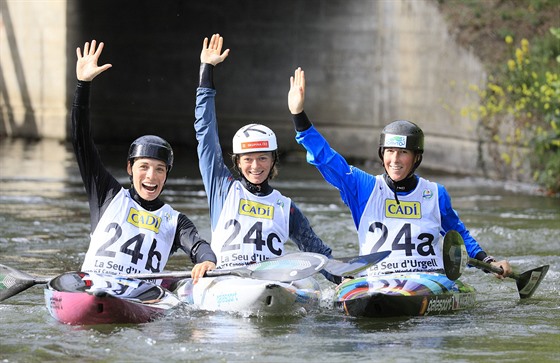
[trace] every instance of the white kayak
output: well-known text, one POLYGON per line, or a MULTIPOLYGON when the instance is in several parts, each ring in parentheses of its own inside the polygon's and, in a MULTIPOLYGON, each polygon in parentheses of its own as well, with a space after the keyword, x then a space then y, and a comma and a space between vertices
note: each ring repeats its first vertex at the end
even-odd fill
POLYGON ((319 307, 322 294, 320 284, 311 276, 323 269, 334 276, 345 276, 363 271, 387 257, 389 250, 366 255, 334 259, 328 259, 322 255, 307 252, 293 253, 274 259, 232 270, 214 270, 210 271, 214 276, 201 278, 197 284, 193 285, 191 279, 183 279, 173 285, 172 289, 183 302, 195 309, 209 311, 220 311, 237 313, 244 316, 297 315, 304 315, 308 312, 319 307), (251 269, 250 274, 243 274, 239 273, 232 275, 233 271, 251 269))
POLYGON ((176 286, 175 292, 180 300, 196 309, 208 311, 221 311, 239 314, 245 316, 295 315, 300 316, 318 307, 321 297, 321 289, 319 283, 312 277, 287 283, 277 281, 252 279, 233 276, 222 276, 218 277, 206 277, 199 280, 197 284, 192 285, 192 279, 181 280, 176 286))

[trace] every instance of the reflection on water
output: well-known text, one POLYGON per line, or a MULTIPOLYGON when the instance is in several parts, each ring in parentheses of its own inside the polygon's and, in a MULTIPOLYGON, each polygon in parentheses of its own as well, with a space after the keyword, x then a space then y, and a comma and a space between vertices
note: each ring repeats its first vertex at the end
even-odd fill
MULTIPOLYGON (((50 317, 45 308, 41 287, 33 287, 0 304, 0 359, 11 362, 76 361, 231 361, 303 362, 334 361, 341 362, 372 361, 417 362, 420 355, 438 361, 553 361, 559 357, 560 317, 560 201, 538 195, 533 187, 516 184, 503 185, 484 180, 432 174, 429 179, 443 183, 450 191, 455 207, 473 234, 488 251, 499 257, 508 257, 518 272, 549 263, 550 271, 532 299, 520 302, 514 280, 500 281, 475 269, 467 269, 462 279, 476 287, 479 293, 476 309, 445 316, 395 319, 357 319, 346 317, 328 303, 334 287, 319 275, 324 294, 320 311, 302 317, 280 318, 258 318, 194 311, 184 308, 165 318, 149 324, 123 326, 72 327, 59 324, 50 317)), ((89 213, 83 186, 69 145, 53 141, 33 142, 0 140, 0 262, 34 275, 51 276, 79 268, 88 245, 89 213)), ((309 218, 315 230, 333 249, 337 257, 357 254, 356 234, 349 212, 340 200, 338 192, 325 183, 315 169, 308 165, 283 162, 280 166, 280 177, 272 183, 296 201, 309 218)), ((207 202, 196 163, 196 154, 191 150, 176 150, 177 160, 164 194, 165 199, 191 218, 205 237, 210 236, 207 202)), ((102 148, 102 157, 111 171, 124 185, 129 182, 125 170, 126 146, 102 148)), ((170 258, 169 269, 184 269, 191 264, 183 253, 170 258)))

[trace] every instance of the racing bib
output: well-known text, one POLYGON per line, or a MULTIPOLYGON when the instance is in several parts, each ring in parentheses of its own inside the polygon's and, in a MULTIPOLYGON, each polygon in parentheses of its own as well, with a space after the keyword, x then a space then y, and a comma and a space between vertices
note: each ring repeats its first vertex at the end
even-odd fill
POLYGON ((421 178, 416 189, 406 196, 399 196, 399 203, 395 199, 394 194, 381 176, 377 176, 375 189, 368 201, 361 219, 358 230, 360 246, 360 254, 366 254, 387 250, 391 251, 391 255, 381 262, 368 270, 368 275, 377 275, 398 272, 435 271, 443 269, 442 250, 440 230, 441 220, 438 199, 437 184, 433 183, 421 178))
POLYGON ((123 188, 114 198, 100 220, 91 237, 91 241, 82 266, 82 271, 103 274, 124 274, 160 272, 166 264, 173 244, 179 213, 166 204, 157 211, 147 211, 134 201, 127 190, 123 188))
POLYGON ((289 238, 289 212, 292 201, 275 190, 269 195, 262 197, 256 196, 246 190, 239 181, 235 181, 231 188, 225 201, 216 228, 212 232, 212 250, 217 255, 217 268, 234 268, 280 256, 284 253, 284 244, 289 238))

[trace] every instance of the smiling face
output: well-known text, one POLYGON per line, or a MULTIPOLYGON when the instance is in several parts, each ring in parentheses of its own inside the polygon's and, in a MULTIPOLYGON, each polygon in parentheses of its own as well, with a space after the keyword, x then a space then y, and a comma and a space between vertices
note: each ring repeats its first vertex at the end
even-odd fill
POLYGON ((392 180, 396 182, 400 181, 404 179, 410 174, 417 159, 415 152, 406 149, 396 148, 385 148, 383 152, 383 163, 386 171, 389 176, 392 180))
POLYGON ((167 177, 167 167, 166 163, 158 159, 146 158, 136 158, 132 166, 128 162, 127 169, 128 174, 132 176, 134 188, 141 198, 148 201, 152 201, 158 197, 162 191, 167 177))
POLYGON ((267 180, 274 163, 272 152, 257 152, 251 153, 241 154, 238 159, 238 167, 242 174, 251 184, 259 185, 267 180))

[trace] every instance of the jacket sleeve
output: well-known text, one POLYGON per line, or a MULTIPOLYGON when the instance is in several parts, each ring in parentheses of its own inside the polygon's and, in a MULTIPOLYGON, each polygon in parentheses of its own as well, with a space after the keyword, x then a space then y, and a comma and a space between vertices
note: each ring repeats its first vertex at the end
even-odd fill
POLYGON ((199 160, 199 166, 209 205, 212 230, 214 230, 224 203, 228 191, 234 180, 232 173, 225 164, 218 136, 218 130, 215 106, 215 98, 216 90, 208 88, 198 88, 197 91, 194 126, 198 143, 197 149, 199 160))
POLYGON ((171 253, 175 252, 179 249, 183 250, 186 254, 190 256, 192 262, 196 264, 201 262, 208 261, 216 263, 217 259, 209 243, 200 236, 196 227, 192 221, 187 216, 180 212, 178 219, 178 224, 174 242, 174 246, 171 253))
POLYGON ((463 238, 468 254, 471 258, 475 258, 482 261, 487 255, 480 246, 460 219, 458 213, 452 208, 451 197, 443 185, 438 184, 438 193, 439 197, 438 201, 440 209, 442 228, 444 232, 451 230, 455 230, 460 233, 463 238))
POLYGON ((359 169, 348 164, 346 160, 340 154, 330 147, 325 138, 312 126, 304 131, 297 132, 296 137, 296 141, 306 149, 308 163, 315 165, 324 178, 328 182, 339 190, 342 200, 350 209, 356 228, 358 227, 361 216, 368 200, 375 186, 375 176, 369 174, 359 169))

